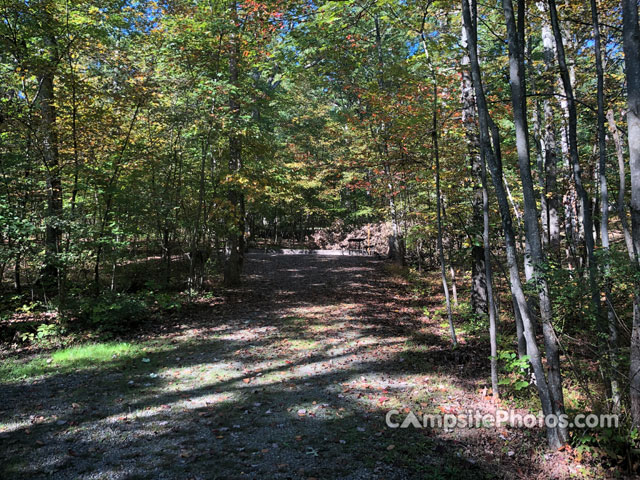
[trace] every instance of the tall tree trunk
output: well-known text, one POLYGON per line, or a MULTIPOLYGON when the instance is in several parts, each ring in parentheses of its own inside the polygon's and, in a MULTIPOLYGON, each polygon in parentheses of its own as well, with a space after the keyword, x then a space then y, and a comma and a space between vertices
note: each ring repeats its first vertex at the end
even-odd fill
POLYGON ((211 130, 208 130, 201 152, 201 159, 199 177, 199 183, 198 202, 196 212, 196 218, 191 240, 190 253, 189 284, 191 288, 200 288, 202 280, 204 264, 199 261, 201 255, 199 250, 200 240, 202 235, 201 228, 201 219, 204 224, 203 214, 205 195, 205 165, 210 146, 210 136, 211 130))
POLYGON ((576 105, 569 71, 566 62, 563 40, 559 22, 555 0, 549 0, 549 11, 551 24, 555 40, 559 70, 566 97, 569 116, 568 123, 569 158, 576 190, 580 201, 580 210, 583 221, 584 238, 589 268, 589 277, 593 307, 596 315, 600 316, 600 295, 596 278, 596 267, 594 253, 594 247, 593 224, 591 212, 591 201, 587 192, 582 183, 582 173, 579 158, 577 140, 577 116, 576 105))
MULTIPOLYGON (((545 177, 543 194, 545 198, 547 211, 545 218, 547 223, 546 232, 548 236, 547 240, 549 252, 556 261, 560 261, 560 239, 559 216, 559 205, 557 193, 557 152, 556 127, 551 99, 546 95, 543 101, 543 120, 544 124, 542 137, 543 141, 543 167, 545 177)), ((551 30, 547 21, 543 17, 542 30, 544 73, 547 77, 554 67, 554 42, 551 30)), ((538 9, 546 15, 546 5, 542 2, 538 2, 538 9)))
POLYGON ((14 288, 17 293, 21 293, 22 289, 21 282, 21 262, 22 260, 20 251, 18 250, 15 257, 14 262, 14 288))
POLYGON ((392 235, 388 240, 389 249, 388 254, 389 259, 400 265, 404 265, 405 259, 404 242, 399 228, 397 212, 397 208, 395 200, 395 194, 393 178, 387 157, 388 157, 387 145, 385 144, 382 154, 385 158, 384 163, 384 171, 388 180, 387 187, 389 198, 389 203, 392 231, 392 235))
MULTIPOLYGON (((535 161, 537 169, 538 177, 540 208, 541 242, 544 250, 548 251, 550 241, 549 226, 549 208, 546 193, 545 156, 545 147, 541 122, 542 114, 541 102, 536 98, 532 113, 533 133, 536 155, 535 161)), ((534 72, 529 75, 531 79, 532 90, 536 92, 536 87, 534 81, 534 72)), ((527 55, 530 57, 531 42, 528 42, 528 51, 527 55)))
MULTIPOLYGON (((544 166, 546 177, 544 194, 546 198, 547 212, 546 219, 548 223, 547 230, 549 236, 548 241, 549 249, 556 261, 560 261, 560 238, 559 215, 559 205, 557 193, 557 147, 556 140, 555 123, 551 99, 545 98, 543 105, 543 111, 545 128, 544 135, 544 166)), ((545 63, 547 71, 551 69, 551 64, 547 65, 547 50, 545 45, 545 63)))
POLYGON ((435 170, 437 209, 437 245, 441 271, 441 279, 445 297, 449 326, 453 347, 457 347, 457 340, 452 315, 451 302, 447 282, 445 260, 442 235, 442 202, 440 184, 440 167, 438 141, 437 98, 437 79, 434 71, 433 76, 433 101, 432 124, 432 139, 434 152, 435 170))
POLYGON ((526 339, 524 336, 524 329, 522 317, 516 298, 512 296, 512 304, 514 312, 515 321, 516 329, 516 335, 518 358, 520 359, 524 358, 527 354, 527 346, 526 339))
POLYGON ((56 40, 53 36, 46 36, 45 41, 47 49, 48 60, 40 76, 39 104, 41 116, 41 134, 43 161, 46 171, 47 197, 47 212, 45 238, 45 264, 42 272, 43 278, 43 284, 47 290, 54 288, 61 289, 61 273, 58 258, 60 252, 61 232, 59 224, 63 210, 62 187, 59 159, 59 150, 57 128, 57 119, 54 84, 55 78, 55 65, 58 55, 56 40))
MULTIPOLYGON (((521 312, 516 298, 512 294, 512 303, 513 305, 516 329, 517 347, 519 358, 523 358, 527 353, 527 341, 524 334, 523 316, 521 312)), ((489 124, 491 143, 493 149, 492 153, 495 158, 496 165, 502 165, 502 156, 499 130, 491 118, 487 113, 487 119, 489 124)), ((532 324, 533 331, 536 332, 536 323, 534 317, 529 317, 532 324)), ((481 151, 483 164, 486 171, 486 153, 481 151)), ((508 188, 505 193, 510 197, 508 188)), ((525 262, 525 270, 526 270, 528 262, 525 262)), ((526 304, 530 304, 529 298, 526 304)), ((503 182, 505 186, 507 182, 503 182)), ((514 211, 517 211, 514 206, 514 211)), ((515 234, 514 239, 515 242, 515 234)))
POLYGON ((604 84, 604 72, 602 60, 600 29, 596 0, 590 0, 590 7, 592 17, 594 48, 597 78, 597 122, 599 165, 600 207, 601 207, 600 230, 601 244, 605 253, 602 267, 605 280, 604 288, 607 305, 607 328, 602 330, 608 330, 608 348, 609 358, 608 366, 609 370, 608 381, 611 393, 612 410, 617 413, 620 411, 620 394, 617 376, 618 339, 617 322, 611 299, 611 286, 608 277, 610 266, 608 257, 609 247, 608 216, 609 211, 608 190, 606 175, 606 164, 605 111, 604 84))
MULTIPOLYGON (((527 341, 527 350, 536 379, 536 384, 543 411, 545 415, 555 414, 556 410, 554 404, 555 400, 547 382, 541 357, 536 341, 530 314, 519 276, 515 243, 515 235, 513 229, 511 214, 507 197, 502 180, 502 165, 498 162, 491 145, 489 133, 489 113, 482 83, 480 67, 478 59, 476 22, 472 20, 471 9, 466 0, 462 0, 463 22, 467 31, 468 43, 468 49, 476 98, 480 131, 481 146, 489 165, 501 215, 510 279, 510 283, 512 294, 516 298, 522 317, 525 337, 527 341)), ((547 437, 549 445, 553 447, 559 447, 564 441, 564 434, 556 428, 547 427, 547 437)), ((475 19, 475 8, 475 4, 473 10, 475 19)))
MULTIPOLYGON (((631 176, 631 214, 633 249, 633 253, 637 263, 640 250, 640 28, 638 24, 638 12, 636 0, 622 0, 623 26, 623 47, 625 59, 625 69, 627 84, 627 97, 628 109, 627 116, 630 172, 631 176)), ((640 285, 635 285, 635 291, 633 319, 630 349, 630 392, 632 421, 634 426, 640 426, 640 302, 639 295, 640 285)))
MULTIPOLYGON (((383 121, 380 126, 381 136, 380 154, 383 159, 385 175, 387 179, 388 200, 390 212, 392 235, 388 240, 388 258, 401 265, 405 265, 405 244, 399 225, 397 207, 395 197, 396 193, 395 190, 393 177, 389 160, 389 147, 387 130, 387 126, 383 121)), ((384 61, 382 45, 382 37, 379 17, 374 17, 375 33, 375 43, 377 59, 377 70, 376 74, 378 87, 382 93, 386 90, 386 85, 384 75, 384 61)))
MULTIPOLYGON (((516 137, 516 145, 524 203, 523 215, 525 235, 533 269, 533 279, 537 285, 541 320, 548 368, 548 382, 553 402, 554 413, 559 416, 564 414, 564 406, 560 362, 559 347, 552 323, 552 307, 544 271, 545 260, 538 225, 538 216, 530 164, 529 137, 527 115, 524 58, 524 45, 522 41, 524 25, 525 5, 524 0, 518 0, 518 25, 517 27, 512 0, 502 0, 506 23, 509 52, 509 65, 511 94, 516 137)), ((557 428, 561 443, 568 441, 568 433, 565 428, 557 428)))
MULTIPOLYGON (((74 216, 76 207, 76 200, 79 188, 79 177, 80 173, 78 140, 77 115, 78 108, 77 97, 76 76, 71 49, 67 53, 70 74, 71 88, 71 99, 72 105, 71 112, 72 128, 71 132, 72 134, 73 154, 74 164, 73 183, 70 204, 72 218, 74 216)), ((70 234, 67 241, 66 250, 68 251, 70 247, 70 234)))
MULTIPOLYGON (((224 275, 224 283, 228 286, 235 286, 239 284, 242 269, 244 252, 244 200, 237 186, 233 185, 229 188, 228 198, 233 210, 234 224, 229 236, 229 254, 225 262, 224 275)), ((236 88, 239 86, 238 62, 239 56, 239 40, 237 36, 238 20, 236 0, 230 2, 231 17, 233 24, 230 36, 229 69, 229 80, 231 85, 236 88)), ((242 162, 241 140, 235 129, 237 125, 231 125, 229 135, 229 170, 231 174, 236 174, 240 171, 242 162)), ((232 91, 229 97, 229 108, 236 121, 240 118, 240 107, 236 97, 237 93, 232 91)))
POLYGON ((618 173, 619 183, 617 203, 617 210, 622 229, 627 250, 630 260, 634 262, 634 250, 632 237, 628 222, 626 208, 626 173, 623 146, 620 133, 616 124, 613 109, 607 110, 607 119, 610 133, 613 140, 616 153, 616 157, 618 162, 618 173))
MULTIPOLYGON (((567 191, 562 198, 562 207, 564 211, 564 227, 566 242, 566 259, 570 268, 576 270, 582 267, 582 257, 578 255, 578 245, 580 238, 577 223, 577 218, 578 214, 576 204, 576 196, 575 187, 570 179, 572 178, 570 163, 570 151, 568 135, 569 113, 568 104, 566 96, 561 96, 559 101, 561 109, 562 115, 561 121, 559 126, 560 134, 560 146, 563 170, 563 176, 568 183, 568 187, 567 191)), ((551 37, 549 44, 555 53, 555 37, 550 29, 551 37)), ((563 87, 561 79, 557 79, 558 88, 562 89, 563 87)), ((569 38, 565 34, 564 38, 569 42, 569 38)), ((548 10, 542 12, 548 15, 548 10)))
POLYGON ((461 62, 461 83, 462 121, 466 136, 468 163, 471 167, 472 177, 471 176, 472 188, 471 200, 472 208, 472 246, 471 253, 472 269, 471 292, 471 307, 473 312, 478 315, 483 315, 487 313, 488 289, 486 273, 484 250, 481 245, 481 235, 483 220, 483 194, 481 172, 482 166, 475 114, 475 100, 473 90, 473 85, 469 68, 469 56, 466 52, 467 44, 466 30, 463 26, 461 36, 461 45, 463 49, 463 54, 461 62))
POLYGON ((489 327, 490 351, 490 364, 492 391, 493 398, 497 400, 499 397, 499 388, 497 350, 497 334, 498 314, 493 295, 493 276, 491 263, 490 232, 489 203, 485 161, 482 157, 481 174, 483 205, 483 244, 487 293, 488 303, 489 327))

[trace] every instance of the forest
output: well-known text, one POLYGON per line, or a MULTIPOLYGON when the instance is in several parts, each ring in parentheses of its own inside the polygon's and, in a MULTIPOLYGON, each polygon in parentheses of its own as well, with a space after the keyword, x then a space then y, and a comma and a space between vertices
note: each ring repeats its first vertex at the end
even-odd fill
POLYGON ((0 477, 5 478, 341 478, 632 478, 640 473, 640 31, 637 0, 500 0, 495 2, 427 0, 0 0, 0 477), (540 415, 546 420, 531 428, 511 424, 463 428, 394 428, 388 419, 429 414, 458 415, 471 410, 491 415, 506 411, 540 415), (616 422, 579 423, 586 414, 616 422))

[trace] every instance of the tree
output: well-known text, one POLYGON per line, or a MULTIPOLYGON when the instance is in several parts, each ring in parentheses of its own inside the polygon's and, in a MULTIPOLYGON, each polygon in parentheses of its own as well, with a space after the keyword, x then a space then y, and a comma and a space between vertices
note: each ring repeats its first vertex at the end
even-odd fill
MULTIPOLYGON (((228 200, 232 207, 233 222, 229 246, 229 254, 225 264, 225 284, 229 286, 237 285, 240 281, 244 252, 244 198, 234 185, 229 190, 228 200)), ((237 93, 233 91, 239 87, 239 68, 238 64, 240 51, 238 34, 236 30, 239 26, 236 1, 232 0, 229 5, 231 13, 230 17, 233 24, 229 44, 229 83, 231 87, 229 98, 229 109, 235 122, 239 122, 240 108, 236 97, 237 93)), ((231 175, 240 173, 242 163, 241 140, 236 130, 232 129, 229 134, 229 171, 231 175)))
MULTIPOLYGON (((516 137, 517 154, 524 200, 524 217, 525 233, 534 272, 533 279, 538 291, 539 303, 548 369, 548 382, 554 413, 559 417, 564 414, 564 405, 559 348, 552 322, 552 306, 544 270, 545 259, 538 225, 538 216, 530 164, 530 147, 527 115, 524 58, 524 28, 525 6, 524 0, 518 1, 518 24, 517 26, 512 0, 503 0, 503 8, 506 22, 509 53, 509 71, 512 103, 516 137)), ((558 441, 565 443, 568 439, 566 428, 557 428, 558 441)))
MULTIPOLYGON (((627 116, 630 172, 631 172, 631 214, 634 255, 637 263, 640 250, 640 28, 638 24, 638 12, 636 3, 630 0, 622 0, 624 51, 627 85, 627 99, 628 109, 627 116)), ((633 309, 633 320, 631 336, 630 370, 629 374, 632 422, 636 426, 640 426, 640 311, 639 286, 636 280, 636 290, 633 309)))

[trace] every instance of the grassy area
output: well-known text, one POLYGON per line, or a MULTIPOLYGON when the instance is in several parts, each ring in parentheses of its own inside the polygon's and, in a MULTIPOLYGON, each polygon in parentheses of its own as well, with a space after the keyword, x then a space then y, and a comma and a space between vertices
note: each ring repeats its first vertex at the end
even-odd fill
POLYGON ((136 345, 124 342, 106 342, 102 343, 92 343, 74 346, 56 351, 50 355, 38 355, 27 360, 21 359, 5 359, 0 367, 0 381, 5 382, 17 381, 22 379, 35 378, 56 374, 76 372, 80 370, 104 368, 114 364, 120 365, 130 362, 144 354, 142 345, 136 345))

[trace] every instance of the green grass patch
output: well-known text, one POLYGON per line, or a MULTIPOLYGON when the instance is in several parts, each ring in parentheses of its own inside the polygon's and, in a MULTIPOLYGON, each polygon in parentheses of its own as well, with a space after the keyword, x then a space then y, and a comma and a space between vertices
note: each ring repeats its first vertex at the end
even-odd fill
POLYGON ((63 374, 70 373, 78 370, 93 369, 117 366, 127 363, 143 355, 142 347, 124 342, 108 342, 106 343, 93 343, 75 346, 59 350, 48 356, 42 356, 26 361, 6 359, 0 366, 0 381, 8 382, 62 373, 63 374))
POLYGON ((289 348, 296 350, 309 350, 314 349, 318 347, 318 342, 313 340, 298 339, 300 340, 291 340, 288 344, 289 348))
POLYGON ((309 320, 304 318, 292 316, 288 316, 282 319, 283 324, 287 325, 296 326, 306 326, 309 322, 309 320))

